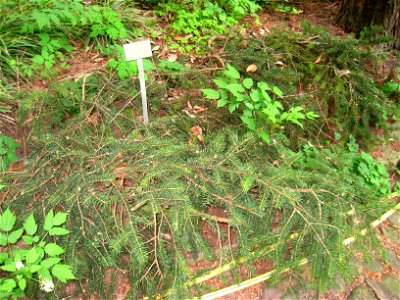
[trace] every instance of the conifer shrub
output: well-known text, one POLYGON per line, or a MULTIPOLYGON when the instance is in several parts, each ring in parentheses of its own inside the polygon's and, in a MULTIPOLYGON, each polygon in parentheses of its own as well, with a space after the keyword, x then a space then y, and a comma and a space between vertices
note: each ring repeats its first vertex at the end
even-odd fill
MULTIPOLYGON (((369 177, 348 167, 348 145, 338 146, 333 152, 320 146, 298 152, 289 149, 287 137, 280 135, 275 136, 276 142, 269 145, 240 129, 222 128, 216 132, 204 131, 204 146, 191 135, 187 124, 166 118, 155 121, 147 128, 136 124, 132 130, 123 131, 111 121, 109 111, 98 102, 95 107, 82 108, 81 115, 88 116, 94 109, 102 115, 96 124, 79 115, 65 121, 67 125, 52 133, 50 127, 30 139, 33 154, 26 163, 26 176, 14 185, 12 174, 7 175, 8 202, 14 210, 26 214, 39 208, 61 208, 69 214, 70 237, 59 242, 66 252, 66 259, 86 293, 104 297, 112 297, 112 288, 104 280, 107 270, 117 268, 126 271, 131 287, 131 297, 154 296, 165 293, 173 300, 192 296, 191 281, 195 275, 190 272, 189 253, 192 261, 197 259, 229 261, 238 257, 248 258, 248 269, 253 272, 252 262, 261 259, 272 259, 279 270, 294 264, 304 257, 311 261, 315 287, 321 290, 328 284, 333 273, 347 269, 347 257, 353 251, 342 244, 343 239, 357 233, 364 225, 355 220, 360 217, 367 223, 391 205, 380 200, 389 190, 375 189, 369 177), (216 237, 222 248, 216 253, 201 232, 205 223, 217 232, 221 230, 220 222, 224 222, 236 237, 236 244, 228 243, 226 233, 216 237), (226 218, 221 221, 209 208, 218 208, 226 211, 226 218), (275 224, 277 214, 281 216, 277 229, 275 224), (257 257, 251 255, 251 251, 257 251, 257 257)), ((363 159, 358 153, 351 153, 358 159, 353 165, 357 169, 363 159)), ((200 284, 195 287, 199 294, 207 290, 200 284)), ((55 297, 63 297, 62 291, 58 291, 55 297)), ((124 123, 119 120, 115 123, 122 127, 124 123)), ((75 297, 84 291, 78 290, 75 297)))
POLYGON ((308 23, 303 23, 303 32, 285 31, 274 31, 270 34, 253 40, 230 40, 225 48, 225 57, 233 63, 243 74, 249 64, 257 64, 258 72, 249 74, 254 80, 270 82, 280 87, 286 95, 293 95, 285 100, 292 105, 306 106, 323 116, 320 120, 321 124, 315 128, 320 134, 322 129, 331 136, 334 130, 363 139, 371 138, 371 127, 386 128, 390 118, 398 118, 400 112, 398 103, 388 98, 378 85, 370 76, 371 63, 374 66, 387 57, 374 51, 374 45, 369 45, 352 38, 331 37, 323 28, 314 28, 308 23))

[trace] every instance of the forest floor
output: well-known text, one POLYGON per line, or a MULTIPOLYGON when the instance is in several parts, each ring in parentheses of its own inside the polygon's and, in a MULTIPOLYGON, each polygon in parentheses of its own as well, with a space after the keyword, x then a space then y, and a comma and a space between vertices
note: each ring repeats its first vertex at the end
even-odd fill
MULTIPOLYGON (((385 259, 377 254, 368 264, 360 260, 354 260, 351 266, 358 277, 352 282, 346 283, 343 277, 337 276, 337 287, 329 290, 325 295, 317 295, 303 282, 298 278, 293 278, 289 272, 279 284, 271 285, 267 283, 261 283, 247 288, 240 291, 218 299, 232 300, 236 299, 247 300, 262 299, 266 300, 283 299, 322 299, 400 299, 400 214, 396 213, 376 229, 386 250, 385 259)), ((249 17, 242 21, 248 29, 248 34, 254 37, 268 34, 272 29, 277 27, 283 30, 301 31, 300 22, 308 21, 315 25, 328 27, 328 32, 334 35, 346 35, 335 23, 335 18, 337 7, 336 3, 328 2, 311 3, 306 2, 297 8, 301 13, 297 15, 293 14, 274 13, 264 12, 259 13, 260 24, 256 25, 253 18, 249 17)), ((107 62, 98 57, 96 53, 89 53, 73 59, 70 63, 71 67, 67 73, 61 74, 60 80, 80 77, 102 67, 107 62)), ((393 135, 391 144, 379 146, 372 154, 376 157, 386 162, 400 158, 400 153, 400 133, 393 135)), ((120 286, 116 292, 119 299, 123 299, 129 289, 129 283, 123 276, 120 281, 120 286)), ((217 277, 205 282, 212 290, 218 290, 228 285, 217 277)), ((23 145, 25 131, 14 128, 5 133, 12 136, 23 145)), ((257 274, 262 274, 272 269, 271 262, 261 262, 256 265, 257 274)), ((31 82, 30 89, 46 89, 46 81, 31 82)), ((162 52, 162 57, 171 60, 180 53, 166 50, 162 52)), ((199 262, 192 265, 193 271, 197 271, 214 264, 199 262)), ((205 228, 204 233, 208 241, 213 244, 213 234, 205 228)), ((29 150, 21 146, 23 153, 19 153, 21 157, 27 157, 29 150)), ((248 279, 247 272, 244 267, 241 273, 242 280, 248 279)), ((163 40, 158 40, 155 44, 164 50, 163 40)), ((307 278, 308 268, 304 266, 304 278, 307 278)), ((234 284, 233 276, 227 275, 231 280, 230 284, 234 284)), ((172 97, 179 97, 179 91, 177 91, 172 97)), ((370 252, 374 255, 372 248, 370 252)), ((218 215, 219 211, 213 214, 218 215)))

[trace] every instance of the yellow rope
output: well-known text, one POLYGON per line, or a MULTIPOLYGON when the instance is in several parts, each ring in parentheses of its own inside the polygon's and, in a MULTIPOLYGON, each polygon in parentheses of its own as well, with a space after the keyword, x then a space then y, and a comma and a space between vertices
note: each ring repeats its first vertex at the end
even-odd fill
MULTIPOLYGON (((196 299, 207 300, 215 299, 241 290, 248 287, 252 286, 267 280, 277 271, 275 269, 268 272, 242 282, 204 295, 196 298, 196 299)), ((393 214, 398 210, 400 210, 400 202, 394 207, 388 211, 379 218, 370 224, 371 229, 376 227, 386 220, 393 214)), ((204 281, 203 278, 210 278, 216 276, 216 275, 210 277, 211 274, 220 274, 219 270, 228 270, 231 263, 228 264, 210 272, 203 276, 196 279, 195 282, 200 282, 204 281)), ((354 242, 357 238, 355 236, 347 238, 342 243, 347 246, 354 242)), ((300 262, 297 266, 301 266, 308 263, 308 259, 304 258, 300 262)), ((360 236, 365 236, 369 229, 364 229, 360 231, 360 236)), ((397 197, 400 195, 398 193, 393 193, 389 198, 397 197)), ((286 269, 281 272, 283 273, 288 271, 291 269, 286 269)))

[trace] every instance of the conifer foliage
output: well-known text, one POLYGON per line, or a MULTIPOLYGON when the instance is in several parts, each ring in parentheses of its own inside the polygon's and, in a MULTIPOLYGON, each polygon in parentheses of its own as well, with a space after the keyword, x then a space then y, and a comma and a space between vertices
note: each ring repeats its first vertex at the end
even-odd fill
POLYGON ((250 252, 257 250, 259 254, 256 258, 266 257, 275 260, 277 268, 283 268, 305 257, 311 260, 317 286, 323 288, 333 272, 344 269, 348 251, 340 242, 346 237, 355 233, 360 227, 347 212, 351 211, 357 217, 368 212, 364 217, 368 220, 387 207, 376 201, 388 190, 380 190, 368 183, 362 174, 348 171, 349 145, 337 146, 333 150, 309 146, 297 153, 285 146, 286 138, 277 136, 274 144, 268 145, 255 138, 227 129, 206 136, 205 146, 189 141, 191 137, 168 122, 156 122, 149 129, 139 128, 122 138, 106 137, 91 126, 77 127, 69 126, 56 136, 43 135, 33 144, 36 154, 29 164, 23 193, 16 189, 8 191, 14 195, 14 207, 26 212, 26 203, 31 202, 30 210, 42 206, 44 211, 60 207, 70 215, 66 225, 72 232, 64 242, 68 261, 73 262, 74 272, 89 293, 104 291, 104 297, 113 293, 103 280, 106 270, 117 267, 128 271, 132 286, 131 296, 155 295, 168 289, 173 299, 188 297, 193 293, 188 284, 195 276, 189 270, 188 253, 195 261, 199 256, 207 260, 247 257, 250 264, 254 259, 250 252), (214 229, 222 248, 215 252, 202 234, 204 223, 214 229), (227 233, 220 230, 221 222, 229 225, 231 235, 235 235, 236 243, 227 243, 227 233), (212 213, 211 206, 226 210, 226 218, 222 219, 212 213), (277 215, 281 216, 277 229, 276 222, 277 215), (272 244, 278 246, 267 251, 272 244))

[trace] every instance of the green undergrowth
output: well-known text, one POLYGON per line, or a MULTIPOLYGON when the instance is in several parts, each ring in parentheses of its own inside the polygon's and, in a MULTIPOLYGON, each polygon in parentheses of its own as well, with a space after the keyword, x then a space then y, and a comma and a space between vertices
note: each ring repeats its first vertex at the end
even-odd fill
MULTIPOLYGON (((333 275, 338 272, 350 279, 348 263, 354 250, 368 252, 367 246, 379 247, 373 234, 348 247, 343 246, 343 240, 358 233, 392 205, 386 198, 392 191, 386 168, 360 149, 357 141, 367 144, 371 126, 385 127, 389 121, 397 118, 398 104, 392 95, 376 84, 366 74, 366 60, 378 63, 381 58, 368 46, 350 38, 343 40, 333 38, 324 31, 304 24, 304 33, 285 32, 273 33, 257 40, 229 39, 221 56, 232 64, 220 74, 187 68, 177 63, 157 62, 149 70, 147 83, 150 106, 150 125, 143 126, 140 117, 139 85, 120 58, 115 55, 110 73, 100 71, 75 81, 52 80, 47 89, 40 91, 2 89, 3 103, 18 99, 17 124, 30 133, 25 137, 30 156, 24 160, 24 169, 0 173, 4 204, 23 218, 34 212, 39 228, 50 210, 65 212, 68 217, 64 226, 71 232, 57 241, 65 251, 63 257, 78 280, 70 290, 58 287, 50 294, 33 296, 53 298, 90 296, 113 299, 120 274, 129 280, 130 298, 163 296, 172 299, 183 299, 211 291, 206 285, 190 283, 198 275, 190 271, 190 264, 199 260, 227 262, 237 258, 246 258, 249 274, 255 275, 254 262, 261 260, 273 261, 278 271, 294 266, 303 258, 309 258, 313 288, 323 291, 332 284, 333 275), (248 64, 257 64, 256 73, 245 73, 248 64), (205 226, 211 230, 215 244, 204 235, 205 226), (192 111, 195 105, 208 109, 198 114, 192 111), (268 138, 258 135, 258 128, 264 128, 268 138), (180 91, 181 98, 168 97, 180 91), (224 218, 216 214, 216 210, 224 212, 224 218), (114 281, 106 279, 114 271, 114 281)), ((107 48, 99 42, 103 51, 121 51, 117 46, 107 48)), ((232 272, 235 279, 240 280, 239 267, 233 267, 232 272)), ((16 144, 2 148, 15 155, 16 144)), ((293 274, 300 275, 302 270, 295 269, 293 274)))
MULTIPOLYGON (((379 65, 389 58, 389 52, 380 51, 374 51, 374 44, 368 44, 366 40, 361 41, 351 38, 334 37, 328 34, 325 29, 312 27, 309 23, 303 23, 303 32, 299 33, 285 30, 277 30, 266 36, 250 40, 230 40, 225 48, 224 57, 229 60, 244 74, 248 65, 257 64, 258 71, 247 75, 258 81, 263 80, 279 86, 287 96, 286 101, 292 105, 307 105, 308 109, 315 111, 322 116, 319 131, 329 132, 336 131, 352 135, 367 142, 373 142, 373 136, 370 129, 374 127, 386 129, 390 120, 397 120, 400 112, 398 100, 390 99, 385 93, 384 86, 375 83, 371 76, 371 69, 377 72, 379 65)), ((325 138, 319 135, 318 139, 325 138)))
POLYGON ((136 38, 143 33, 135 26, 141 21, 137 10, 125 1, 119 1, 119 5, 115 5, 114 0, 109 3, 86 5, 80 0, 67 1, 63 0, 55 0, 49 1, 40 0, 36 1, 1 1, 0 6, 0 79, 5 81, 14 80, 26 80, 38 75, 46 77, 51 75, 50 69, 57 67, 63 69, 68 68, 68 59, 73 49, 83 51, 98 45, 112 45, 136 38))
MULTIPOLYGON (((8 196, 6 201, 17 214, 24 215, 35 211, 40 221, 50 209, 66 212, 69 217, 65 225, 72 233, 59 242, 65 250, 65 259, 80 282, 74 295, 68 295, 61 287, 48 297, 58 298, 66 296, 94 295, 111 298, 117 282, 111 284, 104 280, 107 270, 121 270, 128 277, 131 288, 130 297, 151 296, 167 293, 166 298, 176 299, 189 297, 193 292, 188 283, 197 275, 190 272, 189 262, 201 258, 206 260, 228 262, 233 258, 249 258, 247 265, 251 274, 255 271, 251 262, 262 258, 275 261, 276 268, 283 269, 305 257, 311 261, 314 287, 323 291, 335 272, 347 272, 347 257, 355 250, 342 245, 343 239, 356 233, 391 205, 383 199, 390 192, 385 169, 366 154, 358 154, 354 140, 349 143, 338 135, 335 143, 328 145, 303 143, 297 151, 283 134, 277 133, 269 145, 246 132, 246 128, 230 126, 206 127, 203 133, 204 145, 189 130, 200 122, 189 117, 173 115, 155 120, 147 128, 129 118, 126 111, 120 112, 116 105, 127 95, 117 91, 123 87, 102 81, 101 76, 88 79, 85 86, 86 95, 83 100, 76 91, 83 88, 83 82, 66 83, 59 92, 54 86, 47 102, 42 102, 28 125, 33 129, 28 140, 32 153, 25 161, 25 170, 17 175, 5 172, 2 181, 8 196), (220 247, 213 249, 203 234, 204 223, 211 228, 220 247), (221 227, 221 221, 211 208, 225 211, 224 223, 229 225, 229 231, 221 227), (63 99, 64 103, 52 106, 55 99, 63 99), (297 232, 297 237, 288 244, 291 234, 297 232), (254 258, 250 253, 255 250, 260 254, 254 258), (277 248, 264 252, 275 243, 277 248), (229 243, 234 234, 236 243, 229 243), (276 219, 278 215, 280 220, 277 228, 276 219)), ((201 294, 210 290, 206 286, 196 285, 195 292, 201 294)), ((34 105, 30 104, 26 111, 34 112, 34 105)), ((238 269, 234 268, 235 278, 239 278, 238 269)))
MULTIPOLYGON (((149 0, 140 2, 145 5, 152 5, 154 13, 163 21, 167 21, 169 25, 165 31, 183 36, 179 41, 173 39, 171 34, 165 35, 171 49, 177 48, 180 52, 185 53, 195 52, 198 54, 202 54, 206 53, 208 39, 217 34, 227 34, 232 27, 237 25, 240 19, 248 15, 252 15, 256 17, 255 13, 261 8, 255 1, 248 0, 214 1, 205 0, 195 1, 186 0, 182 1, 156 1, 149 0)), ((155 26, 154 21, 149 19, 148 22, 149 27, 155 26)))

